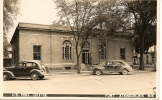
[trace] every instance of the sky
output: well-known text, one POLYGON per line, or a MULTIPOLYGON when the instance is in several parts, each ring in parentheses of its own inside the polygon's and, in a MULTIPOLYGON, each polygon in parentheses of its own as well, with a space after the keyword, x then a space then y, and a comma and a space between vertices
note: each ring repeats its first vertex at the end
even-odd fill
POLYGON ((15 29, 19 22, 33 23, 40 24, 48 24, 46 25, 53 24, 51 23, 55 20, 58 20, 57 14, 57 10, 55 9, 56 7, 54 3, 54 0, 19 0, 21 1, 19 6, 20 8, 20 13, 17 17, 17 20, 14 21, 14 26, 9 33, 7 37, 8 37, 9 43, 11 39, 15 30, 15 29))
MULTIPOLYGON (((59 18, 57 16, 57 10, 55 5, 54 0, 19 0, 21 1, 19 6, 20 8, 20 13, 17 17, 17 20, 14 21, 14 26, 10 31, 7 37, 8 37, 8 39, 9 43, 11 39, 15 30, 15 29, 19 22, 33 23, 40 24, 44 24, 51 25, 54 20, 58 20, 59 18)), ((150 48, 152 52, 154 49, 154 48, 150 48)))

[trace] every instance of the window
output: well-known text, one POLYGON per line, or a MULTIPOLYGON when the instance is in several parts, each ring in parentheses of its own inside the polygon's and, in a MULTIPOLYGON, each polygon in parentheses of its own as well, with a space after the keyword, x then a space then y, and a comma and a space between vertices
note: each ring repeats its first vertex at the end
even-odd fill
POLYGON ((123 64, 125 63, 121 62, 116 61, 116 65, 125 65, 123 64))
POLYGON ((26 67, 30 67, 35 66, 33 67, 37 67, 39 66, 35 63, 33 62, 28 62, 27 64, 26 62, 26 67))
POLYGON ((90 48, 90 46, 89 42, 86 41, 84 45, 84 48, 90 48))
POLYGON ((106 59, 106 53, 105 55, 106 50, 105 43, 103 42, 101 42, 100 47, 100 51, 99 49, 100 53, 100 58, 104 60, 106 59))
POLYGON ((67 41, 64 41, 62 50, 63 48, 62 52, 63 50, 63 59, 66 60, 71 60, 71 46, 72 48, 71 42, 66 40, 67 41))
POLYGON ((16 67, 22 67, 26 65, 24 63, 20 63, 16 65, 18 66, 16 67))
POLYGON ((27 64, 26 62, 26 67, 32 67, 33 65, 33 63, 29 62, 27 64))
POLYGON ((36 60, 41 60, 41 46, 33 46, 33 59, 36 60))
POLYGON ((125 48, 120 48, 120 59, 125 60, 125 48))

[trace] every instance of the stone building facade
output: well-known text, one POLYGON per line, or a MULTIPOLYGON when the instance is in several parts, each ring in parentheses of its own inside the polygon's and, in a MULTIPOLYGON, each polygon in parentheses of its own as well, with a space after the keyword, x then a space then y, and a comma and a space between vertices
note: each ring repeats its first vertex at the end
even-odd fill
MULTIPOLYGON (((73 34, 71 33, 69 29, 56 27, 58 28, 50 28, 50 25, 45 25, 26 23, 19 23, 10 42, 12 46, 12 64, 17 64, 17 62, 25 60, 40 60, 47 66, 51 68, 62 69, 71 68, 69 69, 75 68, 76 62, 76 56, 75 51, 73 34)), ((97 37, 89 37, 85 44, 80 58, 80 62, 86 64, 86 65, 97 64, 106 60, 117 60, 121 59, 131 63, 132 61, 132 35, 128 34, 119 34, 111 38, 105 40, 97 37)))

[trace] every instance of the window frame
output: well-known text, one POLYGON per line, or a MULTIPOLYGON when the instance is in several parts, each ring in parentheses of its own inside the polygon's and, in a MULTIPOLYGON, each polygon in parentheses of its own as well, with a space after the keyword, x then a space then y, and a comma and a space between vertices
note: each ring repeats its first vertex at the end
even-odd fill
POLYGON ((33 60, 41 60, 42 57, 41 55, 41 52, 42 50, 41 50, 42 49, 42 46, 41 45, 33 45, 33 60), (39 49, 39 50, 35 50, 35 48, 34 47, 37 47, 37 49, 39 49), (36 59, 35 59, 35 55, 36 55, 36 59), (37 51, 36 53, 35 51, 37 51), (40 47, 38 48, 38 47, 40 47))
POLYGON ((100 59, 102 60, 106 60, 106 44, 103 42, 101 42, 99 46, 100 46, 100 50, 99 55, 100 53, 100 59))
POLYGON ((120 58, 121 60, 125 60, 126 59, 125 54, 125 48, 120 48, 120 58))
POLYGON ((69 40, 65 40, 63 43, 62 50, 62 59, 65 60, 72 60, 72 44, 69 40))

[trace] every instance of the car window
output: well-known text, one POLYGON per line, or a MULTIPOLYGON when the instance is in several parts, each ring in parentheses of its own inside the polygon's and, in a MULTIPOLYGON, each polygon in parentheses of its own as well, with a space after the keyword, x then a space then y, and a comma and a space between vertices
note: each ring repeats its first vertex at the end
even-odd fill
POLYGON ((114 65, 117 64, 113 61, 109 61, 108 60, 107 65, 114 65))
POLYGON ((120 62, 116 62, 116 65, 121 65, 123 63, 120 62))
POLYGON ((34 63, 33 64, 34 67, 38 67, 38 64, 34 63))
POLYGON ((19 67, 24 67, 25 65, 25 63, 20 63, 16 66, 19 67))
POLYGON ((26 67, 38 67, 38 65, 36 63, 32 62, 28 62, 27 64, 26 62, 26 67))
POLYGON ((124 63, 122 62, 117 61, 116 64, 117 65, 124 65, 124 63))
POLYGON ((26 62, 26 67, 32 67, 33 63, 32 65, 32 62, 28 62, 27 64, 26 62))

